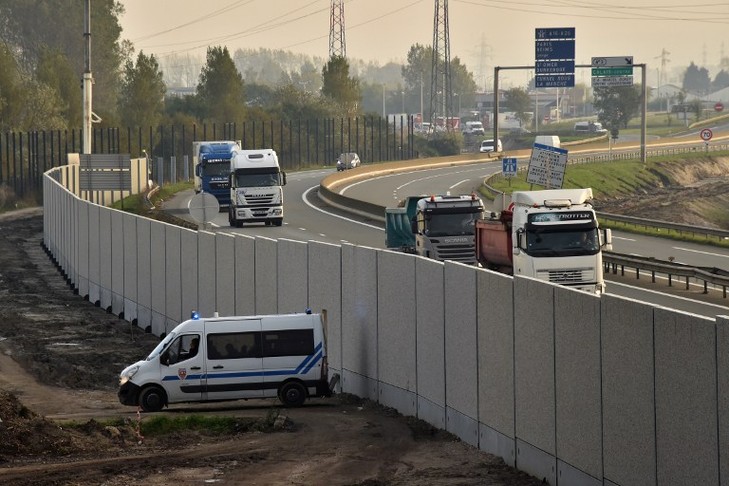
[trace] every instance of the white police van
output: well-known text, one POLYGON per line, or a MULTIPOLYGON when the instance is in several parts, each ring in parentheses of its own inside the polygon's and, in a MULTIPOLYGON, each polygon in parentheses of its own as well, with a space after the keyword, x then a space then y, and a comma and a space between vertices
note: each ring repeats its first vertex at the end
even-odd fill
POLYGON ((256 316, 200 318, 193 312, 193 318, 178 325, 159 343, 147 358, 124 369, 120 375, 119 400, 123 405, 138 406, 145 412, 155 412, 170 404, 176 403, 278 397, 285 406, 301 406, 308 397, 330 396, 339 376, 334 374, 331 383, 327 381, 328 375, 325 344, 325 334, 322 315, 307 313, 256 316), (196 351, 192 343, 198 343, 196 351))

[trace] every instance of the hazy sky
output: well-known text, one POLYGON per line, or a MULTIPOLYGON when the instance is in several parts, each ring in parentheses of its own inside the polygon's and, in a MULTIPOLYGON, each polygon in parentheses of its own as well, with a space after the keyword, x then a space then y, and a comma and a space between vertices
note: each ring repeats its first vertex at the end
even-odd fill
MULTIPOLYGON (((708 68, 713 79, 722 56, 729 56, 729 1, 703 0, 450 0, 448 4, 451 57, 458 56, 476 76, 479 85, 493 76, 493 66, 534 65, 535 28, 576 27, 576 64, 590 64, 591 57, 633 55, 635 63, 647 63, 649 83, 655 82, 663 50, 667 52, 664 79, 671 79, 669 73, 692 62, 708 68)), ((121 0, 126 12, 121 18, 123 38, 132 41, 136 49, 162 58, 169 53, 204 55, 207 46, 226 45, 232 53, 239 48, 260 48, 280 49, 328 58, 329 0, 121 0)), ((410 46, 416 43, 433 45, 434 0, 350 0, 345 2, 346 49, 348 57, 376 61, 381 65, 389 61, 404 62, 410 46)), ((577 82, 589 81, 589 69, 577 69, 577 82)), ((513 71, 512 75, 526 82, 529 73, 513 71)))

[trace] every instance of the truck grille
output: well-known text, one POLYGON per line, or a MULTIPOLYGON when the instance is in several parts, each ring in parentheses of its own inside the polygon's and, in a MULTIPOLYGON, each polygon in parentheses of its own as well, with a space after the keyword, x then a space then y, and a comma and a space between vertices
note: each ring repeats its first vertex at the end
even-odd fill
POLYGON ((456 261, 467 264, 475 264, 476 260, 474 243, 469 244, 439 244, 435 246, 438 260, 447 260, 456 261))
POLYGON ((268 206, 272 205, 276 194, 259 194, 257 195, 249 195, 245 196, 239 195, 240 202, 247 206, 268 206))
POLYGON ((595 280, 595 274, 594 269, 588 268, 582 269, 565 269, 541 270, 537 272, 537 278, 557 284, 566 285, 571 285, 594 282, 595 280))

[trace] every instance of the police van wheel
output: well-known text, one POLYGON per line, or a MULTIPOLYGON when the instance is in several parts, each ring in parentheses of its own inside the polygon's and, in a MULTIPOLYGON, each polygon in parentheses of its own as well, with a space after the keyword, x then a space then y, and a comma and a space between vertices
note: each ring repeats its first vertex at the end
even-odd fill
POLYGON ((303 384, 299 382, 288 382, 282 386, 279 392, 279 398, 285 406, 296 407, 303 405, 307 395, 307 391, 303 384))
POLYGON ((139 404, 144 412, 156 412, 161 410, 165 402, 165 393, 161 388, 154 386, 150 386, 150 387, 143 389, 139 397, 139 404))

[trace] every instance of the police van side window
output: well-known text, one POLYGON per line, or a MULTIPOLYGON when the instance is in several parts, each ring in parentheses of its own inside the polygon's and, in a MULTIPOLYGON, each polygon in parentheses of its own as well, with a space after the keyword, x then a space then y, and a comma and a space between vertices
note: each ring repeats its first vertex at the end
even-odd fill
POLYGON ((199 343, 199 335, 195 334, 187 334, 178 337, 172 342, 162 357, 164 363, 170 365, 193 358, 197 355, 197 350, 199 343))
POLYGON ((314 353, 314 338, 312 329, 298 329, 296 330, 289 330, 267 331, 263 331, 263 357, 269 357, 292 356, 307 356, 314 353))
POLYGON ((207 338, 208 352, 208 358, 218 360, 229 359, 260 358, 260 332, 240 332, 238 333, 221 333, 209 334, 207 338))

